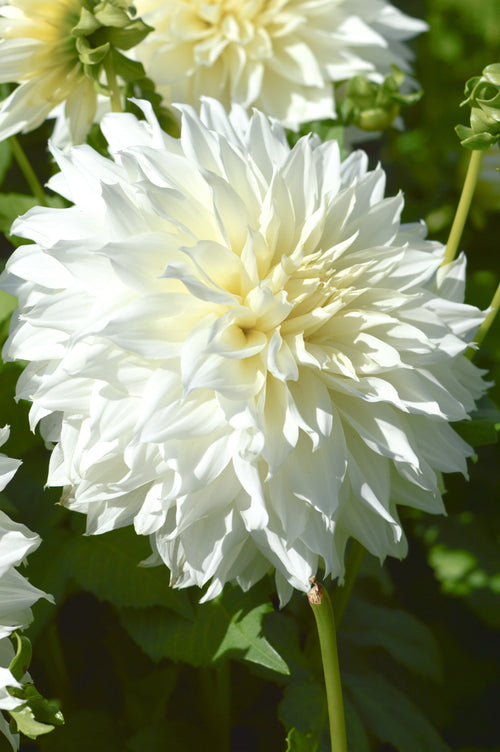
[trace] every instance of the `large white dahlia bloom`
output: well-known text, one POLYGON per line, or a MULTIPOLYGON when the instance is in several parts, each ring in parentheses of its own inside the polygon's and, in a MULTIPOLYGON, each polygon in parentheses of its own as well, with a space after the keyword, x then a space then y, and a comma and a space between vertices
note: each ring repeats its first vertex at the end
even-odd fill
MULTIPOLYGON (((41 597, 53 598, 32 585, 14 568, 23 562, 29 553, 37 549, 41 541, 40 537, 21 524, 13 522, 6 514, 0 511, 0 710, 12 710, 25 702, 10 695, 8 687, 21 687, 8 668, 14 656, 14 649, 8 637, 14 630, 27 626, 32 621, 31 605, 41 597)), ((11 459, 0 453, 0 491, 3 490, 18 468, 20 461, 11 459)), ((19 735, 10 733, 7 721, 0 712, 0 730, 8 739, 16 750, 19 745, 19 735)), ((4 444, 9 434, 9 427, 0 428, 0 447, 4 444)))
POLYGON ((184 102, 197 107, 201 95, 214 96, 228 108, 234 102, 246 107, 255 106, 293 128, 305 121, 336 116, 333 83, 362 74, 379 83, 390 70, 391 62, 408 72, 411 53, 403 42, 428 28, 426 23, 403 14, 386 0, 209 0, 138 0, 135 4, 139 14, 154 30, 134 51, 167 101, 184 102))
POLYGON ((66 209, 35 208, 14 223, 13 233, 36 241, 14 252, 2 284, 20 300, 3 356, 31 361, 20 378, 17 396, 32 400, 31 424, 43 419, 46 438, 54 444, 47 483, 65 486, 65 504, 88 515, 88 533, 99 533, 133 523, 138 534, 150 534, 154 550, 170 569, 173 586, 212 583, 204 597, 213 597, 229 579, 247 589, 274 565, 280 597, 285 602, 294 587, 307 591, 309 577, 321 564, 333 577, 342 573, 345 542, 352 535, 378 557, 404 555, 406 543, 396 510, 397 503, 442 513, 440 471, 465 471, 470 448, 449 425, 466 417, 485 388, 480 372, 464 354, 484 314, 463 302, 465 263, 463 257, 440 270, 444 246, 426 240, 422 224, 400 225, 403 197, 384 198, 384 170, 368 171, 366 154, 357 151, 341 164, 337 144, 304 137, 290 150, 282 127, 255 111, 250 119, 239 106, 228 115, 216 100, 203 100, 200 118, 189 106, 182 106, 182 134, 179 141, 162 133, 152 113, 141 123, 128 114, 105 116, 103 126, 113 160, 104 158, 86 145, 55 155, 61 169, 51 186, 75 205, 66 209))

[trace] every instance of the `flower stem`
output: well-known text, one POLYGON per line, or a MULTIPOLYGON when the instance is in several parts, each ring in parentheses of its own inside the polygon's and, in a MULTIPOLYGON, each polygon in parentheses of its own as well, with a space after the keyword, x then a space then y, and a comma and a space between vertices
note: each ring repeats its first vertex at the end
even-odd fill
POLYGON ((314 614, 317 626, 324 673, 326 690, 332 752, 347 752, 347 747, 344 714, 340 674, 338 659, 334 613, 328 593, 320 583, 311 577, 312 586, 308 594, 308 599, 314 614))
POLYGON ((10 136, 8 140, 13 155, 27 182, 34 196, 40 205, 44 206, 48 206, 47 197, 25 153, 16 136, 10 136))
MULTIPOLYGON (((493 323, 495 318, 498 313, 500 306, 500 282, 499 284, 489 306, 490 310, 486 317, 478 329, 474 341, 478 347, 481 344, 493 323)), ((469 358, 472 359, 477 349, 475 348, 470 348, 466 353, 469 358)))
POLYGON ((461 195, 450 233, 443 262, 443 265, 451 262, 455 257, 460 241, 470 207, 475 188, 483 157, 483 151, 479 150, 472 150, 470 158, 468 168, 461 195))
POLYGON ((106 57, 104 65, 110 97, 112 110, 114 112, 123 112, 123 109, 120 96, 120 92, 112 58, 109 53, 106 57))
POLYGON ((334 609, 336 617, 337 628, 342 621, 346 608, 354 587, 355 582, 363 561, 366 550, 364 546, 352 537, 346 559, 345 569, 346 571, 345 581, 343 586, 337 586, 334 596, 334 609))

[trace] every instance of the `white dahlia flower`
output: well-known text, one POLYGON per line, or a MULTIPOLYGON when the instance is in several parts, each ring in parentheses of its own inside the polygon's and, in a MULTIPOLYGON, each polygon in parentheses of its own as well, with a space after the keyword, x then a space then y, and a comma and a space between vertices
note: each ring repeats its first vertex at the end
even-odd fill
POLYGON ((204 597, 214 597, 229 579, 247 589, 274 565, 280 599, 286 601, 293 587, 307 591, 309 577, 322 565, 332 576, 342 575, 345 543, 352 535, 378 557, 405 555, 406 545, 395 504, 442 513, 440 472, 465 472, 470 448, 449 425, 466 417, 485 388, 480 372, 464 354, 484 314, 463 302, 465 259, 441 268, 444 246, 426 240, 423 224, 400 225, 403 197, 384 198, 384 170, 368 171, 366 154, 357 151, 341 164, 337 144, 304 137, 290 150, 282 127, 255 111, 250 119, 239 106, 228 115, 216 100, 203 100, 200 117, 188 106, 181 106, 182 132, 179 141, 163 133, 145 103, 148 123, 127 114, 106 116, 102 124, 113 160, 105 159, 86 145, 55 155, 61 169, 50 186, 75 204, 68 209, 34 208, 14 223, 13 233, 36 241, 17 250, 8 263, 2 284, 20 300, 3 356, 30 361, 19 381, 18 396, 32 401, 31 423, 42 422, 47 441, 55 442, 47 483, 63 486, 66 506, 87 514, 88 533, 99 533, 133 523, 138 534, 150 534, 153 548, 170 569, 172 586, 211 585, 204 597))
POLYGON ((304 121, 335 117, 335 100, 332 82, 342 81, 360 73, 379 83, 390 71, 391 62, 408 72, 411 52, 402 42, 427 29, 427 24, 404 14, 385 0, 209 0, 136 0, 138 14, 155 30, 134 51, 166 101, 184 102, 197 107, 201 95, 216 97, 229 109, 231 104, 238 103, 247 108, 254 105, 293 129, 304 121))

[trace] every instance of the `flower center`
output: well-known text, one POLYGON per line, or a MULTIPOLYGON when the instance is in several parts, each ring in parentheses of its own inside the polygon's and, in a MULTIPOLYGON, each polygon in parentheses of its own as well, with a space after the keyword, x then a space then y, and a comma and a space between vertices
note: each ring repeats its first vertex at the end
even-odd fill
POLYGON ((171 34, 179 39, 199 39, 195 53, 196 62, 201 65, 211 65, 228 46, 233 45, 244 46, 246 54, 252 59, 271 58, 272 52, 271 40, 284 19, 280 11, 286 0, 214 0, 188 0, 180 6, 171 26, 171 34))

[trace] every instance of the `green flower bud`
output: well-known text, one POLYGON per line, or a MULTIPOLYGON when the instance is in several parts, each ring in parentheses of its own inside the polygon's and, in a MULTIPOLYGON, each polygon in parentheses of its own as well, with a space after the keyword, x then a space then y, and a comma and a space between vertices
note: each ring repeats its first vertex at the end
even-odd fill
POLYGON ((345 96, 340 107, 340 115, 343 125, 355 125, 363 130, 370 131, 384 130, 389 128, 399 114, 402 106, 415 103, 421 98, 422 92, 420 91, 407 94, 402 94, 399 89, 403 82, 405 77, 403 72, 393 65, 392 68, 393 72, 386 77, 382 84, 375 83, 362 76, 354 76, 347 84, 345 96))
POLYGON ((471 109, 470 126, 457 125, 455 129, 463 147, 474 150, 486 150, 500 141, 500 62, 488 66, 484 69, 481 76, 477 76, 468 80, 465 86, 466 99, 462 102, 461 106, 469 105, 471 109))

